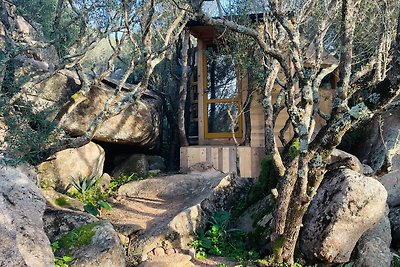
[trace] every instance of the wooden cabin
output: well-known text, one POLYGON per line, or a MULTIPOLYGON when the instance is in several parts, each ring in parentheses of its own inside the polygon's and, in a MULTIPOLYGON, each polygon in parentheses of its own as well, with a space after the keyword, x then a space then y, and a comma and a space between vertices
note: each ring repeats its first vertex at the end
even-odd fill
MULTIPOLYGON (((237 171, 237 154, 240 176, 255 178, 259 176, 261 165, 265 152, 265 136, 264 131, 265 120, 263 108, 261 104, 262 97, 260 93, 252 95, 251 103, 245 103, 246 97, 249 92, 249 79, 247 75, 238 76, 238 70, 228 55, 221 53, 216 47, 214 42, 217 32, 210 26, 193 24, 188 26, 192 36, 196 40, 197 46, 192 52, 191 66, 192 72, 189 88, 188 101, 190 106, 188 120, 187 135, 190 146, 180 148, 180 166, 183 170, 199 162, 209 162, 218 170, 228 173, 237 171), (245 142, 246 130, 246 125, 250 120, 251 130, 248 134, 249 142, 245 142), (249 114, 244 114, 244 105, 249 105, 247 110, 249 114), (232 124, 232 117, 237 118, 236 123, 232 124), (241 146, 235 146, 237 142, 241 146)), ((321 89, 321 108, 323 112, 329 112, 331 108, 331 101, 336 81, 335 79, 332 84, 321 89)), ((285 123, 287 118, 287 113, 283 111, 278 118, 275 130, 278 133, 285 123)), ((279 92, 280 88, 276 86, 274 93, 275 99, 279 92)), ((326 65, 333 64, 326 61, 326 65)), ((316 122, 321 125, 322 121, 316 122)))

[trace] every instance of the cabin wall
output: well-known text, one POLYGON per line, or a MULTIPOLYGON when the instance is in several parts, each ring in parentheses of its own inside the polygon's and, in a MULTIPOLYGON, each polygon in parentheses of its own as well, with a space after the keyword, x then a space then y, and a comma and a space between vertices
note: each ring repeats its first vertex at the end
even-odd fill
POLYGON ((237 171, 236 157, 238 156, 239 160, 239 169, 241 177, 257 178, 259 175, 261 167, 261 161, 264 155, 264 147, 256 147, 242 146, 238 147, 234 146, 222 146, 218 145, 216 146, 208 145, 206 146, 194 146, 182 147, 180 151, 180 165, 182 170, 185 170, 197 163, 204 162, 208 162, 212 164, 215 169, 225 173, 236 173, 237 171))
MULTIPOLYGON (((237 156, 238 158, 239 169, 241 177, 246 177, 257 178, 261 170, 261 162, 264 156, 265 150, 265 117, 263 108, 261 104, 263 97, 262 93, 253 92, 251 103, 246 103, 246 97, 249 92, 249 77, 247 76, 240 80, 240 88, 242 100, 242 107, 249 104, 250 120, 249 122, 244 121, 246 116, 242 116, 243 130, 244 132, 246 128, 246 123, 251 123, 250 145, 236 147, 232 137, 224 138, 205 138, 205 122, 207 114, 204 107, 205 99, 206 80, 204 76, 206 73, 206 63, 203 56, 207 45, 213 36, 209 30, 202 32, 197 28, 198 39, 197 46, 198 54, 197 67, 198 121, 198 145, 194 146, 182 147, 180 151, 180 165, 183 170, 187 169, 196 163, 205 162, 211 163, 216 169, 226 173, 236 173, 237 169, 237 156)), ((320 89, 320 110, 328 115, 331 110, 332 106, 332 99, 334 92, 333 88, 328 86, 320 89)), ((277 137, 280 131, 284 126, 288 118, 287 109, 283 109, 280 113, 276 121, 274 132, 277 137)), ((275 85, 273 89, 273 94, 272 99, 274 104, 282 87, 275 85)), ((287 142, 294 135, 291 125, 285 135, 287 142)), ((315 129, 320 129, 324 123, 323 119, 318 117, 316 121, 315 129)), ((276 138, 278 147, 282 147, 279 138, 276 138)), ((243 138, 238 138, 239 143, 243 142, 245 134, 243 133, 243 138)), ((280 79, 284 79, 283 74, 279 72, 280 79)))

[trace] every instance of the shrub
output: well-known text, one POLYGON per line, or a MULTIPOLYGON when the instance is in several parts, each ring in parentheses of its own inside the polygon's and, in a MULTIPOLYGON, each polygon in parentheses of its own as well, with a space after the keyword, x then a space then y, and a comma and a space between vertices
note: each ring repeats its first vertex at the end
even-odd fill
POLYGON ((108 193, 101 192, 98 184, 99 178, 98 176, 93 176, 88 178, 80 176, 77 180, 73 180, 73 186, 74 190, 69 190, 68 195, 77 199, 84 203, 85 203, 84 210, 89 213, 95 216, 99 215, 101 213, 101 209, 111 210, 112 208, 110 204, 106 201, 109 196, 108 193))
POLYGON ((258 258, 258 253, 253 250, 249 250, 246 245, 246 234, 238 229, 230 229, 229 226, 231 215, 229 212, 221 211, 214 214, 211 218, 205 233, 201 233, 198 238, 192 242, 192 246, 196 251, 196 257, 200 259, 204 258, 208 255, 223 256, 239 261, 254 260, 258 258))

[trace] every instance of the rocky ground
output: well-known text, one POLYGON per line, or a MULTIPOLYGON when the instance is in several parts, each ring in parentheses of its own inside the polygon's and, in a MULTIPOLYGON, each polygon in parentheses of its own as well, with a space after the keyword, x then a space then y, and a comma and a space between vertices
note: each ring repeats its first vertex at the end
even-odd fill
MULTIPOLYGON (((224 207, 235 195, 232 188, 234 182, 230 176, 211 169, 200 171, 194 171, 188 174, 180 174, 150 178, 142 181, 129 183, 121 187, 118 192, 118 197, 113 204, 113 210, 102 213, 102 218, 106 219, 112 223, 120 234, 128 247, 128 257, 133 262, 140 260, 144 266, 156 266, 162 262, 164 266, 168 266, 167 262, 174 263, 170 266, 185 266, 186 262, 200 266, 208 266, 206 262, 193 261, 190 245, 197 229, 206 223, 206 214, 210 214, 224 207), (215 201, 216 197, 220 201, 215 201), (156 265, 148 265, 152 263, 156 265)), ((242 181, 244 187, 246 182, 242 181)))

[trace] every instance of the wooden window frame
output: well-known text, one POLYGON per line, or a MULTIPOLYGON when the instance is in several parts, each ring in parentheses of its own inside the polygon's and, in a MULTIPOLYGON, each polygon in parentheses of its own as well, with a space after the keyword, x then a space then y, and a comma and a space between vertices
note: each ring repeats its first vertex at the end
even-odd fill
POLYGON ((206 52, 209 47, 214 44, 210 42, 206 42, 202 54, 203 68, 202 72, 203 78, 203 105, 204 127, 204 138, 206 139, 229 138, 233 138, 233 134, 237 138, 243 138, 243 121, 242 100, 241 96, 242 92, 241 84, 239 80, 239 75, 237 69, 237 86, 238 94, 236 98, 211 99, 208 99, 208 91, 207 93, 208 86, 207 57, 206 52), (213 103, 237 103, 238 107, 238 129, 235 133, 229 132, 208 133, 208 105, 213 103))

